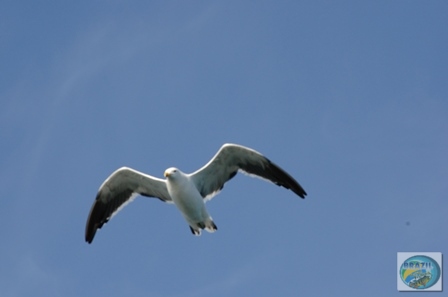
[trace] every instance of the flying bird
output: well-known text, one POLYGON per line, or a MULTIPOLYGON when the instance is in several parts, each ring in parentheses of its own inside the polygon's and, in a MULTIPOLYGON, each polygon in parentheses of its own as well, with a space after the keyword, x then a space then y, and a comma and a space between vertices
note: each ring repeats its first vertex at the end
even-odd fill
POLYGON ((249 175, 259 177, 275 184, 291 190, 301 198, 305 198, 306 193, 299 183, 285 171, 255 150, 237 144, 224 144, 208 163, 193 173, 187 174, 174 167, 168 168, 164 173, 165 179, 157 178, 126 167, 119 168, 106 179, 100 187, 95 200, 92 206, 86 223, 85 238, 86 242, 91 243, 97 231, 125 206, 133 200, 138 195, 157 198, 164 202, 173 203, 179 210, 187 222, 192 233, 199 236, 202 229, 212 232, 216 231, 217 227, 205 207, 205 202, 215 196, 223 187, 225 183, 231 179, 240 171, 249 175))

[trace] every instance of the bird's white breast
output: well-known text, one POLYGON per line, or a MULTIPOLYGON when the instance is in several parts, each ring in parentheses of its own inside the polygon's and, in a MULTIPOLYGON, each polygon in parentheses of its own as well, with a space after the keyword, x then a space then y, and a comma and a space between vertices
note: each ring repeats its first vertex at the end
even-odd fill
POLYGON ((176 207, 180 210, 187 220, 198 221, 203 221, 203 210, 205 206, 203 199, 195 185, 188 176, 183 175, 173 180, 167 179, 167 188, 170 195, 176 207))

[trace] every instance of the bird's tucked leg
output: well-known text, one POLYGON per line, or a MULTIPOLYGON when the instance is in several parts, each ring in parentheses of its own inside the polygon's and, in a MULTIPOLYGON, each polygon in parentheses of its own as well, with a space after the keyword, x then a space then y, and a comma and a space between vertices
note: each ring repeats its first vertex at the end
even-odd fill
POLYGON ((192 234, 196 236, 200 236, 201 234, 201 233, 200 229, 196 230, 192 227, 190 226, 189 226, 192 233, 192 234))
POLYGON ((213 232, 214 232, 218 229, 217 227, 211 218, 210 219, 206 221, 205 226, 205 230, 212 233, 213 232))

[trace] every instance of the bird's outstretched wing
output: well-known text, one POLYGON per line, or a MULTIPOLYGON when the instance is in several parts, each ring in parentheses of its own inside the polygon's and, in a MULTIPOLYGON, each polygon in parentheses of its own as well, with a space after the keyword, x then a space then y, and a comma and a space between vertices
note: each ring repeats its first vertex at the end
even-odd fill
POLYGON ((108 222, 114 215, 135 198, 139 194, 144 196, 157 198, 165 202, 172 202, 171 198, 167 190, 165 180, 156 178, 126 167, 122 167, 111 174, 104 182, 101 186, 94 202, 92 206, 87 220, 85 234, 85 239, 88 243, 92 242, 96 232, 103 224, 108 222))
POLYGON ((198 190, 205 199, 210 199, 218 193, 223 187, 225 183, 236 175, 239 170, 247 174, 257 176, 267 180, 273 183, 291 190, 301 198, 305 198, 306 193, 299 183, 286 172, 268 159, 256 151, 246 147, 234 144, 224 144, 212 159, 204 166, 190 175, 198 190))

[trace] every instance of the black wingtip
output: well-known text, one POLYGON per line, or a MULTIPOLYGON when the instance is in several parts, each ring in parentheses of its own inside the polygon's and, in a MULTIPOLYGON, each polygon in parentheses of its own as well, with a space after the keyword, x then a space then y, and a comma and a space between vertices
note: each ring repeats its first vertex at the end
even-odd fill
POLYGON ((91 244, 95 235, 96 231, 96 228, 90 228, 90 226, 86 226, 85 237, 85 241, 89 244, 91 244))
POLYGON ((305 196, 307 196, 307 194, 305 190, 303 188, 298 182, 293 179, 293 181, 296 183, 292 184, 292 185, 290 189, 296 194, 303 199, 305 199, 305 196))
POLYGON ((86 230, 85 239, 85 241, 89 244, 91 244, 93 241, 95 234, 96 234, 97 226, 93 226, 95 227, 88 229, 90 230, 86 230))
POLYGON ((305 197, 307 194, 302 188, 302 192, 299 192, 299 193, 295 191, 294 191, 297 195, 303 199, 305 199, 305 197))
POLYGON ((304 199, 307 194, 306 192, 298 182, 291 176, 277 165, 268 159, 266 158, 268 161, 270 171, 274 174, 275 178, 278 182, 278 185, 286 188, 291 190, 292 191, 297 195, 303 199, 304 199))
MULTIPOLYGON (((303 188, 297 182, 294 184, 290 184, 288 188, 296 194, 303 199, 305 199, 305 197, 307 194, 303 188)), ((283 185, 281 185, 285 187, 287 186, 283 185)))
POLYGON ((291 185, 290 190, 297 194, 300 198, 305 199, 305 197, 307 194, 300 184, 296 182, 296 184, 292 184, 292 187, 291 185))
POLYGON ((102 218, 104 215, 106 209, 106 205, 101 202, 98 198, 99 194, 98 194, 97 198, 92 206, 87 220, 85 232, 85 241, 90 244, 91 244, 93 240, 96 233, 97 229, 101 228, 103 224, 108 221, 103 221, 102 218))

